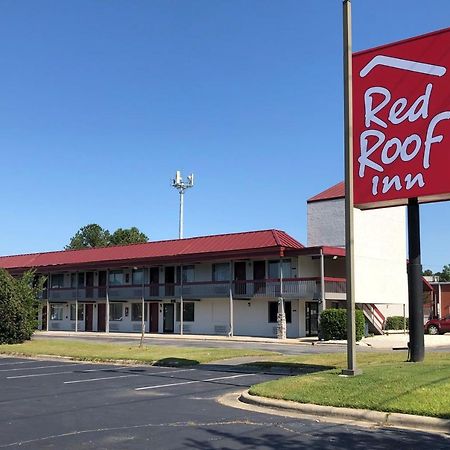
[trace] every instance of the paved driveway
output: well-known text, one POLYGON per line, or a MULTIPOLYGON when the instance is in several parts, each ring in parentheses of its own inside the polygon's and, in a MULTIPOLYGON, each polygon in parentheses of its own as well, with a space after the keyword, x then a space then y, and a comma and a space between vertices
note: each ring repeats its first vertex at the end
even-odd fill
POLYGON ((441 436, 409 431, 370 429, 276 416, 226 407, 215 400, 217 396, 244 388, 265 380, 274 379, 276 375, 241 371, 237 368, 221 368, 209 366, 189 368, 136 367, 13 358, 0 358, 0 448, 43 449, 232 449, 240 448, 257 449, 334 449, 362 448, 378 449, 395 448, 416 449, 430 448, 437 449, 449 448, 450 441, 441 436))

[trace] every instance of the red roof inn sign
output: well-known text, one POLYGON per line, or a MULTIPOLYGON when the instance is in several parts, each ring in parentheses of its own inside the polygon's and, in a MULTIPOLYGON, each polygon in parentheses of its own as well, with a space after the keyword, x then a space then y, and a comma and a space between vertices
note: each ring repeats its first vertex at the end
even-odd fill
POLYGON ((421 203, 450 199, 450 28, 436 32, 354 54, 353 63, 354 203, 356 207, 363 209, 407 204, 409 198, 417 198, 421 203))

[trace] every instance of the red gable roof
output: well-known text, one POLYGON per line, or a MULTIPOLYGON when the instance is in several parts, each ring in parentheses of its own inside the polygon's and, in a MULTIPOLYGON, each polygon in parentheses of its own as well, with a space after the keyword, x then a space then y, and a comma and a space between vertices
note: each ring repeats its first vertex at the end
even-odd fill
POLYGON ((131 264, 135 261, 158 261, 202 257, 217 257, 235 253, 242 253, 241 257, 245 257, 245 253, 251 253, 275 250, 279 252, 282 248, 289 249, 301 249, 305 247, 283 231, 275 230, 258 231, 206 236, 183 239, 149 242, 150 243, 77 250, 71 250, 0 257, 0 268, 19 270, 30 268, 49 268, 53 266, 71 267, 99 263, 127 262, 131 264))
POLYGON ((318 201, 334 199, 343 198, 345 197, 345 187, 344 182, 341 182, 337 184, 314 196, 307 200, 307 203, 315 202, 318 201))

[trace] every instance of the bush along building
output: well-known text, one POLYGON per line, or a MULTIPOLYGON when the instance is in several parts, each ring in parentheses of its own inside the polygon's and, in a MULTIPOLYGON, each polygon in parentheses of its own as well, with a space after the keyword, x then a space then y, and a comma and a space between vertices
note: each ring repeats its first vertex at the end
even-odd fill
MULTIPOLYGON (((39 327, 44 330, 61 330, 74 331, 167 333, 285 337, 315 336, 318 332, 319 313, 324 309, 344 307, 346 299, 343 184, 339 184, 308 200, 308 247, 303 245, 282 230, 267 230, 197 237, 112 247, 31 254, 0 257, 0 265, 14 275, 32 268, 47 278, 39 310, 39 327)), ((372 332, 382 333, 386 316, 406 314, 407 294, 405 232, 405 213, 403 207, 355 213, 356 275, 356 303, 363 311, 372 332)))

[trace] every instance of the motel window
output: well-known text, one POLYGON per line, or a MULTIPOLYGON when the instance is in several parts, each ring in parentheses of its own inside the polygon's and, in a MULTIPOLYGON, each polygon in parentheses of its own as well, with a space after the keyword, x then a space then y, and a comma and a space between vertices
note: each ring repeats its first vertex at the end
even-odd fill
POLYGON ((64 286, 64 274, 52 274, 51 277, 51 287, 52 289, 57 288, 63 288, 64 286))
MULTIPOLYGON (((195 303, 193 302, 183 302, 183 322, 194 322, 194 307, 195 303)), ((180 303, 176 303, 176 321, 180 322, 181 321, 181 317, 180 311, 181 313, 181 308, 180 303)))
MULTIPOLYGON (((276 301, 270 301, 272 302, 268 302, 268 322, 271 323, 277 323, 278 306, 278 302, 276 301)), ((285 301, 285 307, 286 323, 291 323, 292 321, 292 309, 291 302, 289 301, 285 301)))
POLYGON ((212 265, 212 277, 213 281, 219 282, 222 281, 229 281, 230 279, 230 265, 227 263, 218 263, 212 265))
POLYGON ((50 304, 50 320, 54 321, 59 320, 63 320, 63 311, 64 307, 61 303, 61 305, 57 304, 50 304))
MULTIPOLYGON (((142 303, 133 303, 131 307, 131 320, 134 321, 142 321, 142 303)), ((144 320, 147 321, 147 317, 148 309, 149 308, 145 307, 144 310, 145 315, 144 320)))
MULTIPOLYGON (((280 278, 280 266, 279 261, 269 261, 268 266, 268 275, 270 279, 276 279, 280 278)), ((283 278, 290 278, 291 276, 291 261, 289 260, 283 260, 282 264, 283 278)))
MULTIPOLYGON (((194 282, 195 278, 194 279, 195 266, 193 265, 186 265, 188 266, 183 266, 183 283, 185 283, 194 282)), ((178 266, 177 269, 177 280, 181 280, 181 276, 180 274, 181 270, 180 266, 178 266)))
POLYGON ((111 302, 109 306, 109 320, 112 321, 121 321, 123 318, 123 304, 121 303, 115 303, 111 302))
POLYGON ((83 288, 85 285, 85 274, 83 271, 82 273, 78 273, 78 286, 79 288, 83 288))
MULTIPOLYGON (((84 308, 82 304, 78 304, 78 319, 76 320, 80 321, 84 320, 84 308)), ((75 321, 75 311, 76 305, 72 303, 70 306, 70 319, 71 321, 75 321)))
POLYGON ((119 270, 114 270, 109 272, 109 285, 112 286, 119 285, 123 285, 124 283, 124 276, 123 271, 119 270))
POLYGON ((135 285, 142 285, 144 278, 144 274, 143 269, 139 269, 137 270, 133 269, 132 274, 132 284, 135 285))

